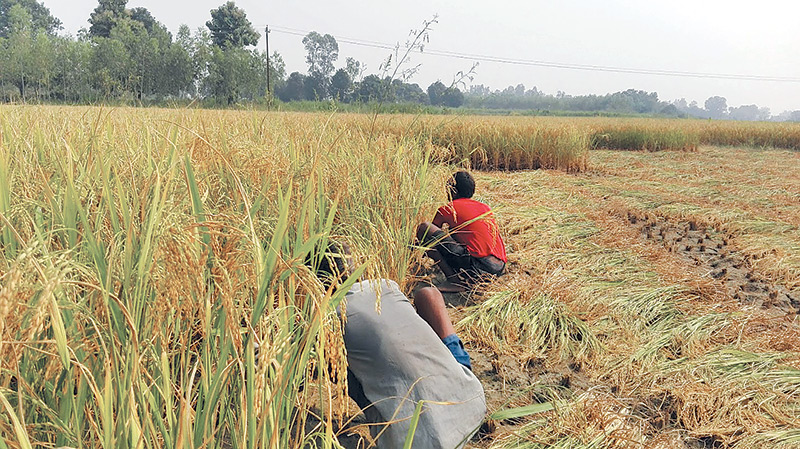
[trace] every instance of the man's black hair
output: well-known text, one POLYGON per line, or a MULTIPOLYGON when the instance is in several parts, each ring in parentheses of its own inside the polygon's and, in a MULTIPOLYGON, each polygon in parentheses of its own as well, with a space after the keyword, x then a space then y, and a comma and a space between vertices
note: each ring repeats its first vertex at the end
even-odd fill
POLYGON ((467 198, 472 198, 475 190, 475 181, 469 172, 461 170, 455 173, 449 184, 451 199, 467 198))
POLYGON ((328 288, 333 284, 337 284, 346 280, 349 275, 349 266, 346 258, 349 253, 349 247, 335 242, 330 242, 324 250, 320 245, 306 257, 306 265, 313 270, 325 287, 328 288))

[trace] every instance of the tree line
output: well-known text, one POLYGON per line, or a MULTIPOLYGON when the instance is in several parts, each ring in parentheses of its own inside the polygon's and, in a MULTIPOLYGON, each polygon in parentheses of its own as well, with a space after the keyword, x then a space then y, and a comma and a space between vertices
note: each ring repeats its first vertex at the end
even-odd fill
MULTIPOLYGON (((77 37, 58 35, 62 22, 37 0, 4 0, 0 5, 0 98, 5 101, 53 101, 83 103, 110 100, 156 100, 184 98, 206 98, 230 104, 238 101, 263 99, 266 91, 267 54, 252 48, 260 37, 246 17, 244 11, 229 2, 212 11, 206 27, 191 31, 188 26, 182 25, 175 36, 145 8, 126 8, 127 0, 101 0, 89 17, 90 27, 79 32, 77 37)), ((282 66, 280 55, 276 54, 271 62, 276 81, 280 81, 282 66)))
POLYGON ((333 36, 312 31, 302 39, 307 54, 306 59, 309 68, 307 74, 292 72, 285 81, 282 80, 276 91, 277 97, 283 102, 298 101, 319 101, 330 100, 345 103, 368 103, 372 102, 391 103, 410 103, 457 108, 464 103, 464 95, 458 87, 446 85, 440 81, 433 82, 425 91, 416 83, 408 83, 387 73, 364 75, 365 68, 362 63, 350 57, 346 58, 345 67, 336 70, 335 65, 339 55, 338 44, 333 36))
POLYGON ((585 95, 573 96, 560 91, 554 95, 541 92, 535 87, 527 90, 523 83, 500 90, 493 90, 483 85, 472 85, 465 96, 465 106, 472 108, 487 109, 554 111, 563 113, 578 112, 591 112, 611 114, 641 114, 683 118, 688 117, 727 120, 760 121, 800 121, 800 111, 786 111, 776 116, 772 115, 769 108, 758 106, 754 104, 729 107, 725 98, 720 96, 709 97, 701 107, 696 101, 688 102, 683 98, 672 101, 660 101, 657 93, 633 89, 602 95, 585 95))
POLYGON ((800 110, 790 111, 786 111, 776 116, 772 115, 770 109, 765 107, 760 107, 754 104, 746 105, 741 105, 737 107, 727 106, 727 98, 719 96, 712 96, 705 101, 702 108, 696 101, 688 102, 684 99, 679 99, 672 103, 681 111, 693 117, 726 120, 755 121, 791 121, 800 122, 800 110))
POLYGON ((602 112, 612 114, 654 114, 670 116, 682 116, 681 112, 671 103, 660 101, 656 92, 648 92, 634 89, 603 95, 590 95, 572 96, 560 91, 554 95, 541 92, 535 87, 527 90, 522 83, 515 86, 509 86, 503 90, 492 90, 488 87, 483 85, 474 85, 469 88, 465 105, 475 108, 548 111, 573 112, 602 112))
POLYGON ((211 11, 205 26, 193 30, 182 24, 174 36, 144 7, 127 8, 127 0, 100 0, 88 18, 89 27, 81 29, 76 37, 61 35, 62 23, 39 0, 1 0, 0 5, 0 101, 90 103, 110 101, 133 102, 161 102, 171 100, 201 101, 207 105, 230 105, 243 102, 302 101, 349 103, 394 103, 501 110, 529 110, 547 113, 589 112, 615 114, 634 114, 748 120, 800 120, 800 111, 787 112, 772 118, 768 109, 750 105, 729 108, 724 97, 710 97, 701 108, 696 102, 687 103, 684 99, 671 102, 661 101, 656 93, 632 89, 610 94, 573 96, 564 93, 548 94, 521 84, 496 91, 482 85, 474 85, 462 91, 463 83, 455 81, 448 85, 436 80, 425 89, 402 76, 394 77, 386 72, 365 75, 365 65, 347 56, 338 70, 339 46, 331 34, 310 33, 302 39, 306 52, 307 74, 296 71, 286 75, 284 60, 277 51, 269 55, 255 48, 261 36, 243 11, 232 0, 211 11))
POLYGON ((269 56, 255 48, 261 36, 248 19, 245 12, 230 1, 211 11, 206 26, 193 30, 182 24, 174 37, 145 7, 127 8, 127 0, 100 0, 88 19, 90 26, 81 30, 77 37, 58 35, 62 23, 38 0, 3 0, 0 4, 0 101, 87 103, 112 100, 127 101, 161 101, 171 99, 197 99, 218 104, 269 101, 268 92, 284 101, 312 101, 416 103, 460 107, 464 97, 459 89, 436 81, 424 92, 421 87, 386 75, 364 75, 364 65, 352 58, 346 58, 346 66, 337 70, 338 44, 332 36, 311 32, 302 40, 307 52, 308 74, 295 72, 286 77, 284 62, 277 51, 269 56))

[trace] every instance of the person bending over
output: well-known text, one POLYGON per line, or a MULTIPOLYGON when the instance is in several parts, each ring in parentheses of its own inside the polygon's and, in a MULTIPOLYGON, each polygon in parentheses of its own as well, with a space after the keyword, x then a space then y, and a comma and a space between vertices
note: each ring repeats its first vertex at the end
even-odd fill
MULTIPOLYGON (((480 426, 486 416, 486 404, 483 388, 471 370, 470 359, 449 318, 442 295, 436 288, 428 287, 418 290, 414 296, 414 307, 395 282, 387 279, 357 281, 345 296, 345 306, 337 310, 344 323, 343 334, 347 353, 349 394, 362 409, 379 448, 384 449, 402 448, 419 401, 424 401, 412 447, 451 449, 463 447, 468 439, 480 426), (380 314, 375 310, 380 294, 380 314), (346 317, 341 317, 343 309, 346 317)), ((343 254, 348 252, 333 245, 319 262, 315 273, 327 284, 340 282, 352 272, 343 254)))
POLYGON ((455 173, 448 183, 448 195, 451 200, 448 204, 439 208, 432 222, 421 223, 417 229, 417 238, 423 245, 432 247, 426 254, 436 261, 450 283, 441 286, 443 291, 461 291, 465 287, 487 277, 500 275, 504 271, 507 258, 504 244, 490 208, 486 204, 472 199, 475 189, 475 181, 469 172, 460 171, 455 173), (441 228, 446 224, 448 228, 447 233, 441 228))

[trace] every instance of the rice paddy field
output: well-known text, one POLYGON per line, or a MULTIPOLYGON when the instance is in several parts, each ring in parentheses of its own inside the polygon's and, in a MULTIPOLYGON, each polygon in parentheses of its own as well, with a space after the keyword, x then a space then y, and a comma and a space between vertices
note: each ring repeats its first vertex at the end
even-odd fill
POLYGON ((448 298, 456 326, 473 356, 474 371, 484 385, 491 414, 483 433, 469 444, 481 448, 703 448, 800 447, 800 125, 676 120, 374 116, 223 111, 0 106, 0 448, 227 448, 370 447, 368 432, 346 393, 344 347, 335 310, 345 291, 325 291, 304 263, 312 249, 333 239, 351 244, 363 278, 394 278, 408 291, 435 274, 412 239, 417 222, 428 220, 445 200, 444 183, 456 167, 472 168, 478 181, 477 198, 492 206, 509 250, 509 273, 476 291, 448 298))

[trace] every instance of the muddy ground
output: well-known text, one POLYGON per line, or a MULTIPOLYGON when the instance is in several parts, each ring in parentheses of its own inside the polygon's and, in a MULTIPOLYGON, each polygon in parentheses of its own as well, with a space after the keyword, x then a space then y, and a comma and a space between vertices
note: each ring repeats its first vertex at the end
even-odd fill
POLYGON ((628 212, 627 218, 630 224, 639 229, 644 238, 661 243, 671 252, 676 253, 688 262, 707 270, 709 276, 724 284, 728 293, 743 304, 774 310, 778 314, 796 314, 800 312, 800 292, 791 292, 784 286, 770 282, 755 270, 744 256, 729 244, 730 237, 709 228, 702 227, 693 221, 682 221, 672 222, 660 217, 648 218, 628 212))

